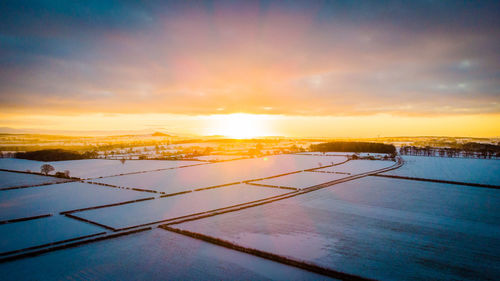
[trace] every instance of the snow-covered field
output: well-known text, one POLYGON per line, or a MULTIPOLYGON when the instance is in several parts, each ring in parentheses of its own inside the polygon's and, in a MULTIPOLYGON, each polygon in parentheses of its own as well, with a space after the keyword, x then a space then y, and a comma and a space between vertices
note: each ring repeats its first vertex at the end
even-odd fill
POLYGON ((331 181, 344 178, 353 175, 367 172, 389 167, 395 164, 394 162, 390 161, 366 160, 351 160, 343 164, 335 166, 323 168, 315 170, 321 172, 308 171, 267 179, 256 181, 253 183, 283 187, 289 187, 302 189, 317 185, 331 181))
MULTIPOLYGON (((242 246, 257 249, 354 275, 383 280, 421 280, 452 279, 489 280, 500 276, 500 195, 498 189, 370 176, 274 202, 178 224, 172 226, 229 241, 242 246)), ((118 230, 136 227, 282 195, 293 191, 243 183, 149 200, 71 213, 77 217, 97 224, 84 222, 58 214, 60 212, 160 196, 156 194, 79 182, 71 182, 0 191, 0 244, 0 254, 110 231, 106 226, 118 230), (54 216, 16 222, 5 222, 16 219, 48 214, 54 216)), ((155 228, 144 232, 51 252, 38 256, 0 264, 1 280, 108 279, 250 279, 328 279, 311 273, 160 229, 155 228)), ((280 187, 305 188, 334 180, 393 166, 394 161, 354 160, 331 167, 322 166, 342 163, 348 159, 343 156, 285 154, 223 162, 128 160, 123 165, 117 160, 85 160, 50 162, 58 171, 70 170, 71 175, 120 186, 155 190, 169 194, 201 188, 251 180, 255 183, 280 187), (152 170, 198 164, 202 165, 157 171, 152 170), (112 175, 142 171, 148 172, 117 176, 112 175), (296 171, 300 172, 267 179, 262 179, 296 171)), ((405 165, 386 174, 474 183, 500 185, 500 161, 494 160, 404 156, 405 165)), ((43 183, 47 179, 57 182, 57 178, 0 171, 0 187, 43 183)), ((44 162, 16 159, 0 159, 0 168, 37 171, 44 162)))
POLYGON ((289 192, 288 190, 255 186, 243 184, 229 186, 188 193, 174 196, 128 204, 105 208, 78 212, 72 214, 78 217, 109 226, 116 229, 124 228, 159 221, 170 219, 220 208, 227 207, 251 201, 258 200, 274 196, 289 192))
POLYGON ((335 180, 343 178, 349 176, 347 175, 343 174, 325 173, 309 172, 305 171, 307 172, 302 172, 263 180, 252 182, 258 184, 270 185, 280 187, 286 187, 302 189, 335 180))
POLYGON ((44 164, 46 164, 46 162, 37 161, 21 159, 9 158, 0 158, 0 169, 4 169, 16 171, 27 171, 27 170, 35 172, 40 172, 40 167, 44 164))
POLYGON ((401 156, 405 162, 401 168, 384 173, 384 174, 408 177, 431 179, 443 180, 470 183, 484 184, 500 186, 500 160, 481 159, 461 158, 432 157, 420 156, 401 156))
MULTIPOLYGON (((70 219, 63 216, 56 216, 26 221, 0 225, 0 254, 22 249, 65 240, 72 239, 84 236, 96 234, 103 232, 102 228, 89 224, 70 219)), ((23 270, 24 273, 31 270, 31 269, 23 270)), ((28 278, 21 278, 21 279, 25 280, 28 278)), ((3 276, 1 279, 5 280, 3 276)))
POLYGON ((258 179, 301 170, 343 162, 347 159, 341 156, 337 157, 323 157, 296 155, 279 155, 252 159, 237 160, 226 162, 216 163, 184 168, 153 172, 96 179, 94 181, 118 186, 129 187, 133 187, 158 191, 168 193, 173 193, 207 187, 258 179))
POLYGON ((204 156, 199 156, 194 158, 198 160, 209 161, 224 161, 238 159, 242 158, 246 158, 245 156, 237 155, 208 155, 204 156))
POLYGON ((44 164, 50 164, 56 169, 52 174, 59 171, 69 170, 72 177, 87 178, 91 178, 115 175, 134 172, 147 171, 191 165, 204 163, 199 161, 182 161, 160 160, 128 160, 123 164, 118 160, 93 159, 64 161, 44 162, 30 160, 10 158, 2 158, 0 161, 0 169, 5 169, 19 171, 24 171, 29 170, 39 172, 40 170, 40 166, 44 164))
POLYGON ((315 170, 315 171, 324 172, 344 173, 353 174, 359 174, 377 170, 389 167, 395 165, 395 162, 391 161, 373 160, 352 160, 340 165, 329 167, 324 168, 315 170))
POLYGON ((331 280, 326 277, 293 267, 229 249, 160 229, 154 230, 84 245, 25 259, 0 264, 0 275, 3 280, 175 280, 331 280))
POLYGON ((260 206, 180 224, 173 226, 230 241, 239 245, 262 250, 345 272, 382 280, 493 280, 500 276, 500 195, 499 190, 456 185, 374 177, 365 177, 287 199, 260 206))
MULTIPOLYGON (((3 188, 13 187, 26 186, 44 184, 49 183, 53 183, 65 181, 67 180, 53 177, 49 177, 38 175, 22 173, 10 172, 0 171, 0 189, 3 188)), ((1 194, 0 197, 1 200, 1 194)))
POLYGON ((83 208, 98 206, 151 197, 151 193, 142 192, 131 190, 120 189, 77 182, 57 184, 18 189, 0 191, 0 221, 16 219, 47 214, 51 214, 83 208))

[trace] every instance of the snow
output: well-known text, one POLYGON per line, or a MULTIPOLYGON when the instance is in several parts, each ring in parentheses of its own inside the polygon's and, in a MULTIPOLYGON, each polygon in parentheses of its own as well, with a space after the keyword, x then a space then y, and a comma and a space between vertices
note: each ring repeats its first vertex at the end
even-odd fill
POLYGON ((320 162, 322 166, 334 163, 341 163, 347 159, 343 157, 325 157, 294 155, 280 155, 251 159, 237 160, 226 162, 222 162, 185 168, 121 176, 96 179, 93 181, 124 187, 133 187, 164 192, 169 194, 184 191, 207 187, 240 182, 248 180, 254 180, 286 173, 312 168, 319 167, 320 162))
POLYGON ((206 156, 202 156, 194 157, 198 160, 209 161, 225 161, 243 158, 247 158, 249 156, 235 155, 204 155, 206 156))
POLYGON ((67 180, 53 177, 49 177, 38 175, 22 173, 10 172, 0 171, 0 188, 16 187, 25 186, 29 186, 49 183, 53 183, 65 181, 67 180))
POLYGON ((257 181, 253 183, 283 187, 289 187, 302 189, 317 185, 331 181, 341 179, 353 175, 389 167, 395 164, 394 162, 390 161, 366 160, 352 160, 340 165, 318 169, 311 172, 303 172, 257 181), (314 172, 319 171, 321 172, 314 172), (328 173, 321 173, 326 172, 328 173))
POLYGON ((352 160, 340 165, 319 169, 314 171, 325 172, 345 173, 354 174, 360 174, 380 169, 389 167, 395 165, 395 162, 391 161, 373 160, 352 160))
POLYGON ((126 173, 146 171, 192 165, 203 163, 199 161, 187 161, 155 160, 128 160, 123 164, 118 160, 94 159, 76 160, 62 161, 44 162, 20 159, 8 158, 0 159, 0 169, 4 169, 20 171, 24 171, 28 170, 39 172, 41 164, 51 164, 55 169, 54 173, 57 171, 69 170, 72 177, 87 178, 93 178, 97 177, 117 175, 126 173))
POLYGON ((160 229, 154 229, 150 231, 137 233, 109 240, 106 240, 53 252, 38 256, 0 264, 0 274, 3 280, 167 280, 315 280, 328 280, 327 277, 251 255, 229 249, 160 229))
POLYGON ((34 172, 40 172, 40 167, 44 164, 46 164, 46 162, 27 160, 23 159, 7 158, 0 158, 0 169, 3 169, 17 171, 25 171, 30 170, 34 172))
MULTIPOLYGON (((81 222, 61 216, 57 216, 0 225, 0 253, 3 253, 46 244, 71 239, 103 232, 103 229, 90 224, 81 222)), ((21 272, 26 274, 26 269, 21 272)))
POLYGON ((342 183, 323 189, 264 205, 175 225, 175 227, 223 239, 243 246, 250 247, 331 268, 340 271, 381 280, 481 280, 496 279, 500 274, 499 262, 500 258, 500 194, 497 190, 458 185, 372 177, 364 178, 342 183))
POLYGON ((285 193, 289 192, 289 190, 280 189, 255 186, 244 184, 240 184, 200 191, 174 196, 105 208, 85 211, 73 213, 73 215, 117 229, 123 228, 165 220, 226 207, 279 195, 285 193))
POLYGON ((150 193, 101 186, 77 182, 66 183, 26 188, 0 191, 0 221, 8 220, 41 215, 55 213, 77 209, 127 201, 143 198, 151 197, 150 193))
POLYGON ((434 157, 418 156, 401 156, 405 162, 403 166, 395 170, 383 174, 409 177, 431 179, 444 180, 467 183, 486 184, 500 186, 500 160, 482 159, 460 158, 434 157))
POLYGON ((258 184, 270 185, 280 187, 286 187, 297 188, 301 189, 313 186, 335 180, 343 178, 349 176, 344 174, 323 173, 311 172, 302 172, 298 173, 273 178, 252 182, 258 184))

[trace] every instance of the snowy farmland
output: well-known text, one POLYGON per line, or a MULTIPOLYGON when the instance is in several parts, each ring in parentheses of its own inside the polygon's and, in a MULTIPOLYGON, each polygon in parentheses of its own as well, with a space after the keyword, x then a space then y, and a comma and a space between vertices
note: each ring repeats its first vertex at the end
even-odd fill
POLYGON ((0 191, 0 221, 10 220, 56 213, 83 208, 105 205, 140 199, 151 197, 150 193, 141 192, 130 190, 124 190, 77 182, 48 185, 35 187, 0 191))
POLYGON ((252 159, 236 160, 232 161, 187 167, 180 169, 176 169, 145 173, 113 177, 109 177, 93 180, 96 182, 125 187, 135 187, 143 189, 156 191, 168 194, 197 189, 259 179, 302 170, 314 168, 321 166, 343 163, 347 159, 341 156, 335 157, 318 157, 298 155, 279 155, 252 159))
POLYGON ((226 161, 244 158, 247 158, 239 155, 207 155, 205 156, 201 156, 195 157, 195 159, 203 161, 226 161))
POLYGON ((31 186, 45 184, 61 182, 68 181, 65 179, 57 178, 38 175, 32 174, 12 172, 0 171, 0 189, 10 188, 14 187, 31 186))
POLYGON ((38 219, 0 225, 0 256, 4 255, 10 252, 31 247, 39 247, 46 244, 93 235, 95 235, 103 232, 103 229, 93 225, 77 221, 61 216, 47 217, 38 219))
POLYGON ((290 191, 281 189, 260 187, 244 184, 238 184, 219 188, 200 191, 174 196, 128 204, 121 205, 107 208, 91 210, 73 213, 74 216, 109 226, 115 229, 120 229, 172 219, 192 214, 200 213, 262 199, 272 197, 283 194, 290 191))
POLYGON ((392 161, 370 160, 352 160, 340 165, 314 170, 317 172, 346 173, 344 174, 359 174, 377 170, 390 167, 396 164, 392 161))
POLYGON ((372 177, 366 177, 295 197, 248 209, 175 225, 174 227, 230 241, 243 246, 277 254, 297 260, 302 260, 340 271, 383 280, 422 279, 466 279, 483 280, 494 279, 500 275, 500 238, 500 195, 497 190, 454 185, 372 177))
POLYGON ((415 178, 433 179, 469 183, 482 184, 500 186, 500 161, 496 160, 484 159, 458 158, 435 157, 415 156, 402 156, 405 163, 401 168, 383 174, 415 178))
MULTIPOLYGON (((500 274, 500 194, 497 189, 473 186, 479 183, 498 183, 498 161, 494 160, 424 157, 414 160, 405 156, 406 163, 382 160, 349 160, 344 156, 286 154, 257 158, 240 159, 216 163, 183 161, 128 160, 123 164, 117 160, 83 160, 51 162, 57 171, 69 169, 73 175, 87 180, 51 184, 62 179, 25 173, 0 172, 0 186, 11 187, 18 184, 23 187, 0 190, 0 273, 3 280, 104 279, 223 279, 326 280, 332 277, 343 279, 360 277, 387 280, 469 279, 474 280, 489 280, 500 274), (466 181, 470 185, 430 182, 426 179, 445 179, 449 181, 466 181), (386 175, 427 178, 423 180, 391 178, 386 175), (331 185, 319 190, 313 190, 324 183, 331 185)), ((44 162, 15 159, 0 159, 0 167, 21 171, 30 170, 37 171, 44 162)))
POLYGON ((282 176, 273 178, 256 181, 250 182, 253 184, 268 185, 278 187, 301 189, 306 188, 339 179, 346 177, 346 174, 322 173, 308 172, 306 171, 282 176))
POLYGON ((127 160, 123 163, 118 160, 94 159, 45 162, 21 159, 5 158, 0 160, 0 169, 20 171, 24 171, 28 170, 36 172, 40 172, 40 166, 44 164, 51 164, 55 169, 55 171, 60 171, 69 170, 72 177, 85 178, 91 178, 116 175, 136 172, 149 171, 160 169, 165 169, 198 164, 202 164, 204 162, 196 161, 182 161, 160 160, 127 160))
POLYGON ((257 184, 300 189, 308 188, 314 186, 332 181, 349 177, 352 175, 361 174, 393 166, 395 163, 391 161, 365 160, 350 160, 350 161, 334 166, 307 171, 256 181, 252 181, 252 183, 257 184))
POLYGON ((188 237, 159 229, 155 229, 150 231, 142 232, 109 240, 84 245, 77 248, 70 248, 63 251, 56 251, 41 256, 0 264, 0 274, 3 280, 70 280, 155 280, 159 279, 182 280, 317 280, 330 280, 329 278, 297 268, 218 246, 188 237))

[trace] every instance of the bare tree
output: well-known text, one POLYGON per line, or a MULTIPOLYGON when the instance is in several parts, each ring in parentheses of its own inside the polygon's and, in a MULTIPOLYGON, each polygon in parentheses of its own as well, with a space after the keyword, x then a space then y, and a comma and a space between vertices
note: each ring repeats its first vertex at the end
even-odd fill
POLYGON ((44 164, 40 167, 41 173, 42 173, 46 175, 51 172, 55 170, 54 167, 48 164, 44 164))

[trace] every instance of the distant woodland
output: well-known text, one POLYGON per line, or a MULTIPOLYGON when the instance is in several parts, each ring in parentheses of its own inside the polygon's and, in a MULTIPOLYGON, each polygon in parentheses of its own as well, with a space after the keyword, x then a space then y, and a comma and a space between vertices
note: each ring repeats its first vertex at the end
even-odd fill
POLYGON ((402 146, 400 149, 400 153, 403 155, 426 156, 456 157, 478 158, 482 158, 487 159, 496 158, 500 157, 500 145, 472 142, 462 144, 457 144, 453 147, 435 147, 427 146, 423 147, 411 146, 402 146))
POLYGON ((60 149, 47 149, 45 150, 41 150, 25 152, 18 152, 15 154, 15 158, 32 160, 43 161, 56 161, 71 160, 88 159, 97 157, 97 152, 89 152, 81 153, 73 151, 66 150, 60 149))
POLYGON ((390 144, 377 143, 365 142, 325 142, 327 143, 314 144, 310 146, 310 151, 323 152, 360 152, 381 153, 385 153, 392 154, 396 153, 396 149, 394 145, 390 144))

